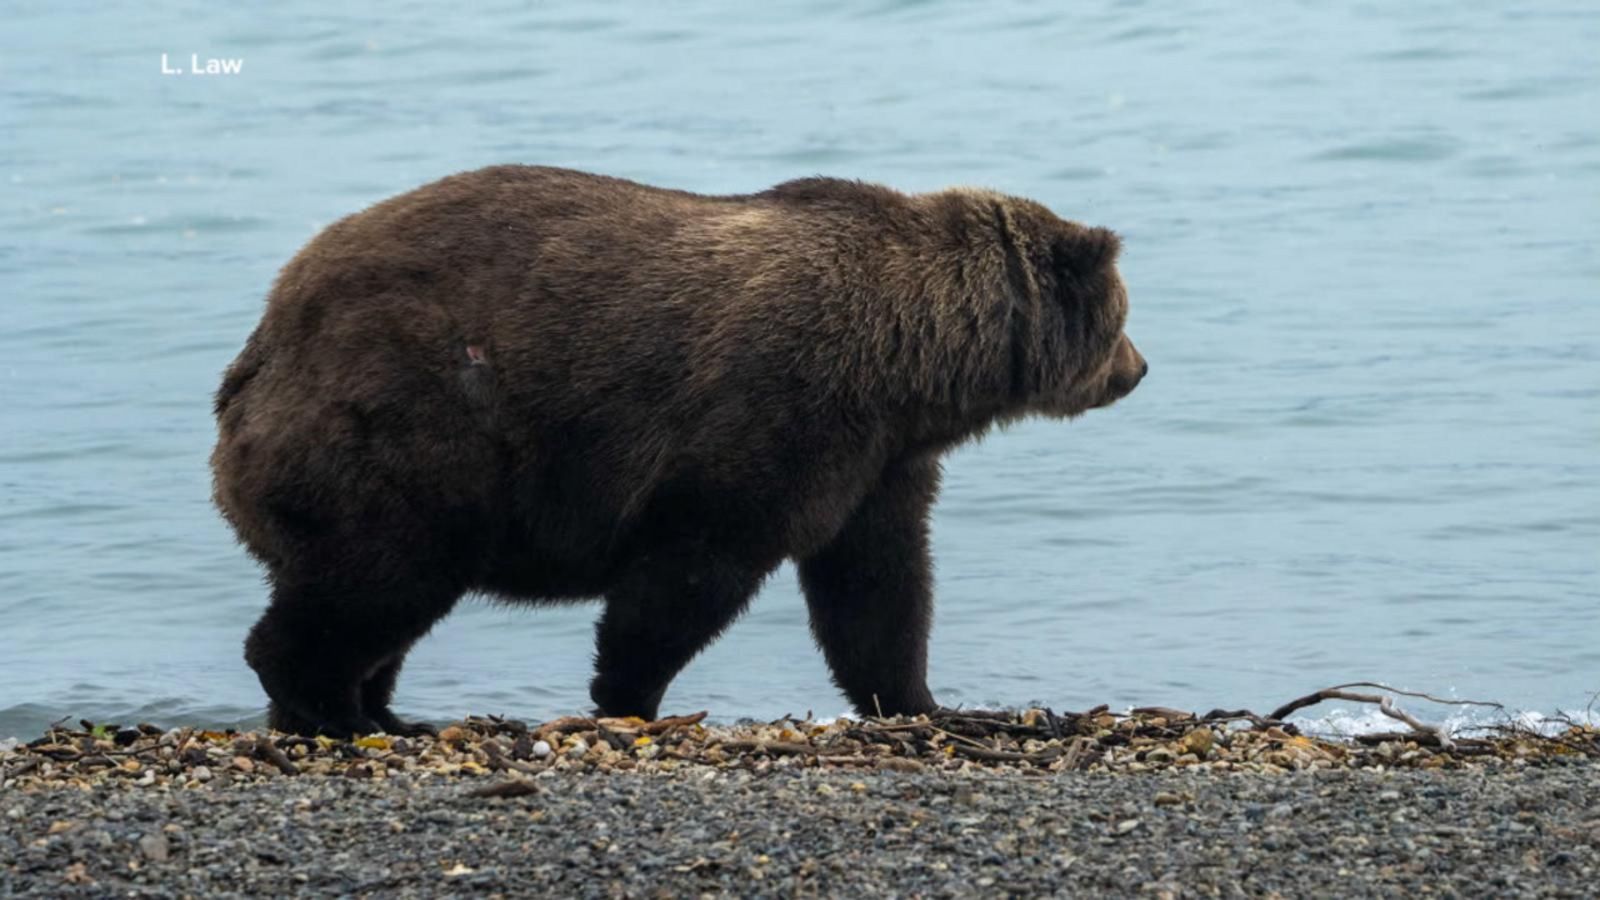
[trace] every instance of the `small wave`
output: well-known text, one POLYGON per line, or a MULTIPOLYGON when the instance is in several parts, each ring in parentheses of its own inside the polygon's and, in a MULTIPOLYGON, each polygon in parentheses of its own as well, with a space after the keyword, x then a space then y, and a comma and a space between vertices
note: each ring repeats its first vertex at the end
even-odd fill
POLYGON ((1349 144, 1331 149, 1315 155, 1313 160, 1324 161, 1426 162, 1447 159, 1457 153, 1457 145, 1455 141, 1440 137, 1418 137, 1414 138, 1398 138, 1349 144))
MULTIPOLYGON (((1423 716, 1417 716, 1456 738, 1488 736, 1509 728, 1550 736, 1558 735, 1574 724, 1592 726, 1600 722, 1600 710, 1592 709, 1546 713, 1534 711, 1516 711, 1508 713, 1480 710, 1455 713, 1435 723, 1423 716)), ((1374 708, 1334 709, 1321 716, 1311 717, 1293 716, 1288 720, 1304 733, 1315 736, 1338 739, 1350 739, 1365 735, 1409 730, 1407 726, 1374 708)))

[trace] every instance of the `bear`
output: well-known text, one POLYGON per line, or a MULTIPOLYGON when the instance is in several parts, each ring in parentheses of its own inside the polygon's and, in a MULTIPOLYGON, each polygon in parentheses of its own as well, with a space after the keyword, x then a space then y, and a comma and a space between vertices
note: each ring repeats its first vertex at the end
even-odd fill
POLYGON ((920 714, 938 708, 925 680, 933 592, 928 526, 945 452, 1000 425, 1033 415, 1068 418, 1119 400, 1137 386, 1149 367, 1123 331, 1129 305, 1114 231, 1067 221, 1031 200, 968 187, 912 195, 862 181, 811 176, 745 195, 702 195, 559 168, 506 165, 457 174, 373 205, 322 230, 279 271, 259 322, 215 392, 214 503, 264 571, 271 601, 245 640, 245 657, 267 693, 269 727, 308 735, 419 734, 430 727, 396 718, 390 703, 405 654, 466 594, 535 605, 602 599, 590 693, 598 715, 654 717, 670 680, 742 612, 764 581, 784 560, 796 563, 812 630, 836 685, 861 715, 920 714))

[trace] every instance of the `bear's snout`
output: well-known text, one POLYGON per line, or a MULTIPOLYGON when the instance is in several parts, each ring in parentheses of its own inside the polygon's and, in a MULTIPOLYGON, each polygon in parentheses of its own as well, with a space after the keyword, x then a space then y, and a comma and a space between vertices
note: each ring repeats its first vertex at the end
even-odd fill
POLYGON ((1107 406, 1128 395, 1139 385, 1149 370, 1148 362, 1127 337, 1123 336, 1112 359, 1102 396, 1095 406, 1100 407, 1107 406))

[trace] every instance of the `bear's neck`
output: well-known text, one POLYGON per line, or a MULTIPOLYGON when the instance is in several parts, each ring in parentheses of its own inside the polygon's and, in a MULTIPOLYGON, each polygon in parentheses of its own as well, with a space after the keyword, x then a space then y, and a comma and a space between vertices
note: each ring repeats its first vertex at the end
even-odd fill
POLYGON ((1039 299, 1031 281, 1017 278, 1014 266, 1008 269, 1005 249, 996 242, 969 247, 966 255, 924 251, 913 244, 885 257, 876 283, 885 287, 864 309, 868 320, 856 335, 863 365, 855 370, 880 373, 880 377, 868 379, 864 385, 878 395, 869 400, 880 408, 899 408, 905 418, 902 427, 910 445, 932 449, 955 444, 983 434, 990 426, 1024 416, 1035 389, 1039 299))

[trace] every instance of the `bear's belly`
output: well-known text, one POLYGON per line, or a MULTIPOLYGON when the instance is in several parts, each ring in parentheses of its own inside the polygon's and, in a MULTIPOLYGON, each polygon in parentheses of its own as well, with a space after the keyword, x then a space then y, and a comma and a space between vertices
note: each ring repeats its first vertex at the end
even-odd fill
POLYGON ((761 570, 770 570, 786 559, 808 557, 838 533, 868 489, 859 479, 832 472, 792 482, 777 478, 745 485, 711 485, 701 479, 681 476, 650 487, 631 502, 604 489, 578 495, 571 487, 588 479, 575 479, 514 492, 517 507, 486 565, 477 588, 508 600, 538 603, 588 599, 603 596, 635 566, 653 558, 709 554, 761 570))

